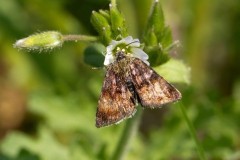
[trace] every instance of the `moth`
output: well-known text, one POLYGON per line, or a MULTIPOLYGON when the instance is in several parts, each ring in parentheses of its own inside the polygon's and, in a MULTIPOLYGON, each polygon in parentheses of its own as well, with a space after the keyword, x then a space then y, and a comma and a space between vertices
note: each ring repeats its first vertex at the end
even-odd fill
POLYGON ((138 58, 132 57, 127 55, 124 51, 125 50, 121 50, 116 53, 116 60, 107 67, 106 73, 100 97, 98 101, 98 104, 96 116, 96 127, 102 127, 110 125, 119 123, 124 119, 132 117, 136 111, 136 108, 139 102, 143 108, 157 108, 169 103, 174 102, 181 99, 181 94, 174 86, 169 83, 162 77, 153 70, 153 69, 138 58))

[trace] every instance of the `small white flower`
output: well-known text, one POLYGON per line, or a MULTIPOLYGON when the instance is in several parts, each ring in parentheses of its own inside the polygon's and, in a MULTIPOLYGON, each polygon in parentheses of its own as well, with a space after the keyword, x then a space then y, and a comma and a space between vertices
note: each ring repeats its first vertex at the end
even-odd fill
POLYGON ((126 54, 129 56, 138 58, 142 60, 142 61, 148 65, 150 65, 149 64, 148 60, 147 62, 148 56, 140 47, 140 44, 139 39, 134 39, 130 36, 127 37, 119 41, 112 40, 112 41, 108 47, 107 45, 107 52, 105 56, 105 58, 104 65, 106 66, 114 62, 116 57, 115 56, 117 48, 120 48, 122 50, 126 50, 127 52, 126 54))

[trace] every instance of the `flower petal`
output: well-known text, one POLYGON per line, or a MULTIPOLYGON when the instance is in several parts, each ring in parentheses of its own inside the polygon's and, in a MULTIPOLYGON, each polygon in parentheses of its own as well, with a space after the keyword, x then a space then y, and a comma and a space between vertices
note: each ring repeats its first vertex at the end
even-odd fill
POLYGON ((133 56, 138 58, 142 60, 147 60, 148 59, 148 55, 141 49, 137 48, 132 48, 131 51, 132 49, 133 56))
POLYGON ((114 62, 114 58, 111 52, 110 54, 109 51, 105 56, 104 65, 107 66, 112 63, 114 62))
POLYGON ((146 60, 148 59, 148 55, 142 50, 138 48, 132 48, 132 54, 133 52, 132 56, 140 59, 145 63, 148 65, 150 65, 150 63, 146 60))
POLYGON ((107 53, 105 54, 111 53, 113 49, 113 45, 109 45, 108 47, 107 45, 106 51, 107 53))
POLYGON ((115 45, 119 44, 119 41, 112 40, 110 44, 113 46, 117 46, 115 45))
POLYGON ((123 43, 129 44, 133 42, 133 40, 132 36, 129 36, 125 38, 120 41, 121 42, 125 42, 123 43))
POLYGON ((130 45, 132 47, 140 47, 140 43, 139 39, 133 39, 130 45))
POLYGON ((150 63, 146 60, 144 61, 143 62, 149 66, 150 66, 150 63))

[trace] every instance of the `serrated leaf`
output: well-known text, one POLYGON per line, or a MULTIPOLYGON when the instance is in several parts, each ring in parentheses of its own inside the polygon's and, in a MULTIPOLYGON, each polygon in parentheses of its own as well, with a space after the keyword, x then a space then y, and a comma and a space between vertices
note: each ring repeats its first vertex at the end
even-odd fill
POLYGON ((174 59, 171 59, 165 63, 164 64, 154 68, 160 75, 170 82, 175 83, 184 83, 189 84, 190 82, 190 68, 185 64, 182 61, 174 59))

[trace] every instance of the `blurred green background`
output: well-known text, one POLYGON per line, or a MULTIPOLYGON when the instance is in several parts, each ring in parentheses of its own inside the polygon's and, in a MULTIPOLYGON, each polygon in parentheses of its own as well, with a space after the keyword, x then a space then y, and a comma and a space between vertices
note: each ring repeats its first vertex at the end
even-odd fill
MULTIPOLYGON (((37 32, 49 30, 56 30, 66 34, 80 34, 97 35, 90 23, 91 10, 108 9, 109 1, 105 0, 13 0, 0 0, 0 160, 20 159, 25 160, 53 160, 106 159, 112 155, 126 121, 118 125, 99 129, 95 127, 95 114, 104 74, 103 69, 95 69, 84 63, 83 54, 89 43, 73 42, 65 43, 62 48, 53 50, 49 52, 30 52, 15 49, 12 45, 16 40, 37 32)), ((198 137, 205 151, 207 159, 240 159, 240 47, 240 0, 214 0, 210 1, 204 0, 161 0, 166 22, 172 29, 174 40, 180 40, 181 46, 173 51, 173 55, 181 58, 191 69, 191 85, 177 85, 183 96, 182 102, 187 109, 188 114, 196 129, 198 137)), ((175 104, 161 109, 145 110, 137 136, 132 141, 126 159, 198 159, 198 155, 180 109, 175 104)), ((119 7, 126 19, 130 34, 134 37, 140 37, 145 26, 153 1, 145 0, 118 0, 119 7)))

